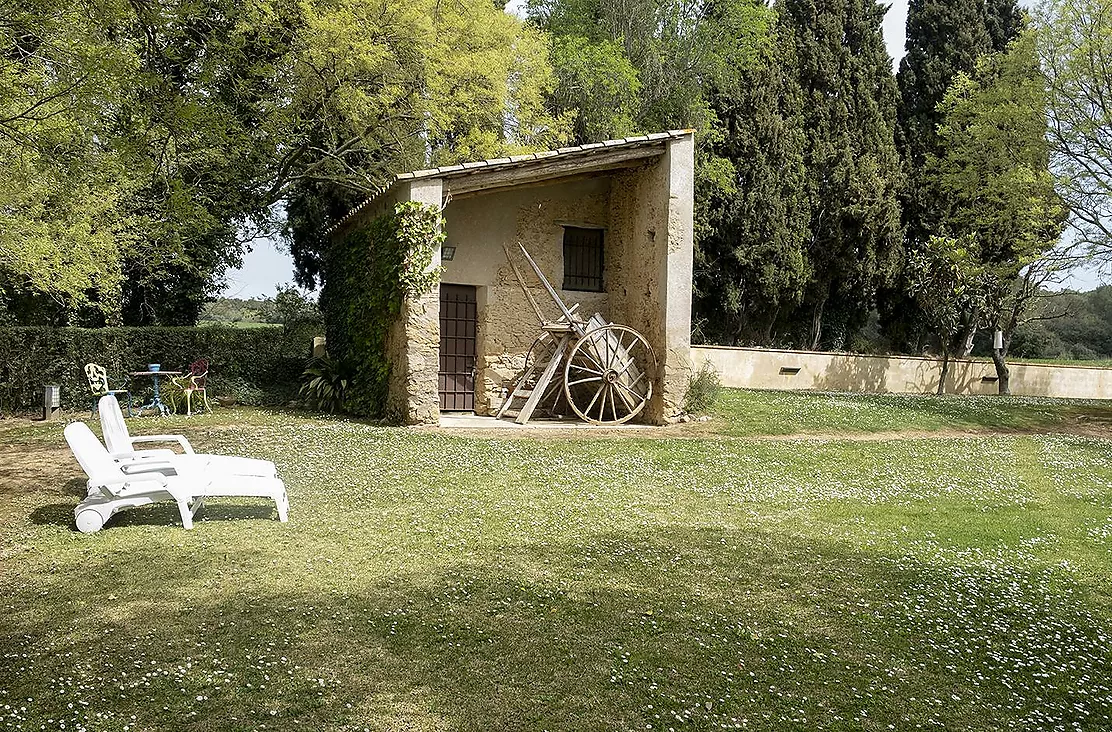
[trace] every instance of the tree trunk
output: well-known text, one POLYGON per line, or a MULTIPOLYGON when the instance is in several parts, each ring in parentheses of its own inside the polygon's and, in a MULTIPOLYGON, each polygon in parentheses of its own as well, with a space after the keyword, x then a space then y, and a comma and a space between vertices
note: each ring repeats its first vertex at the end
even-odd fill
POLYGON ((811 351, 818 351, 821 340, 822 330, 822 321, 824 305, 825 305, 825 298, 816 305, 813 315, 812 328, 812 334, 811 351))
POLYGON ((950 349, 948 344, 943 346, 943 359, 939 383, 937 391, 937 395, 941 395, 945 394, 945 389, 946 379, 948 375, 950 363, 950 349))
POLYGON ((992 348, 992 357, 995 367, 998 379, 998 394, 1003 395, 1010 395, 1010 384, 1009 382, 1010 372, 1005 360, 1006 353, 1005 349, 1000 349, 992 348))
POLYGON ((998 379, 998 394, 1003 395, 1010 395, 1010 370, 1006 363, 1006 358, 1010 344, 1012 333, 1018 318, 1013 317, 1011 323, 1011 329, 1003 333, 1002 344, 1002 348, 998 349, 992 348, 992 356, 998 379))
POLYGON ((766 347, 771 347, 772 343, 772 335, 780 310, 780 306, 776 306, 773 310, 771 317, 767 322, 767 326, 764 330, 762 346, 766 347))
POLYGON ((973 319, 965 328, 962 334, 958 357, 963 358, 968 358, 972 350, 974 344, 974 340, 978 327, 977 319, 973 319))

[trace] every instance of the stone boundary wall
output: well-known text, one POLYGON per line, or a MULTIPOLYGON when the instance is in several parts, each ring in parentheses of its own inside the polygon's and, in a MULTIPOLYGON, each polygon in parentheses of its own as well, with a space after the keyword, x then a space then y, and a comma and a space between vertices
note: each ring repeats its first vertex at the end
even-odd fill
MULTIPOLYGON (((857 354, 711 346, 692 346, 692 360, 696 369, 708 361, 720 375, 723 386, 756 389, 807 390, 885 393, 936 393, 941 370, 941 360, 909 356, 881 356, 857 354)), ((1043 364, 1010 363, 1012 393, 1018 395, 1097 399, 1112 399, 1112 368, 1043 364)), ((970 360, 951 361, 945 392, 957 394, 997 394, 996 371, 991 361, 970 360)))

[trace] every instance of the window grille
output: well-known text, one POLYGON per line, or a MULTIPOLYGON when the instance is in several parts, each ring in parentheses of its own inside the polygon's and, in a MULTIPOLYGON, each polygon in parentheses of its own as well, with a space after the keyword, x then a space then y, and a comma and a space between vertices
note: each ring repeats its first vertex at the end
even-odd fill
POLYGON ((572 227, 565 227, 563 241, 564 271, 563 290, 570 290, 600 292, 604 291, 603 272, 604 267, 603 244, 603 230, 572 227))

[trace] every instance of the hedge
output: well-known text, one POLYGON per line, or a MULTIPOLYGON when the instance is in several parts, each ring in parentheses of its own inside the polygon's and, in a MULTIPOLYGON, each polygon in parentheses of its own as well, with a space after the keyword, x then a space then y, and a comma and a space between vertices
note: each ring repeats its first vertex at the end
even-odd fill
MULTIPOLYGON (((310 325, 287 328, 281 326, 247 329, 217 326, 195 327, 133 327, 90 329, 78 328, 20 327, 0 328, 0 412, 36 411, 41 408, 42 388, 44 384, 60 384, 63 408, 79 410, 90 408, 90 394, 83 368, 92 361, 106 367, 112 387, 128 379, 128 372, 146 370, 148 363, 160 363, 165 370, 183 370, 199 357, 210 360, 208 396, 228 395, 245 404, 281 404, 297 396, 299 377, 311 353, 311 340, 320 328, 310 325)), ((141 395, 150 390, 151 379, 140 377, 131 380, 132 395, 141 395)))

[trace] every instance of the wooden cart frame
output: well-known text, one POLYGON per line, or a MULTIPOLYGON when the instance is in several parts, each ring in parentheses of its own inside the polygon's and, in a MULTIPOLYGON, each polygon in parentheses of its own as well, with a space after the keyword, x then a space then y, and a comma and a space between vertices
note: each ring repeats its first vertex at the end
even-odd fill
POLYGON ((532 295, 509 249, 504 246, 505 253, 515 276, 540 322, 541 332, 527 354, 525 368, 496 415, 501 418, 513 409, 516 401, 523 401, 514 419, 518 424, 526 424, 541 405, 553 407, 563 398, 578 417, 592 424, 613 425, 627 422, 641 413, 652 396, 653 384, 657 369, 655 353, 646 338, 634 328, 606 321, 598 312, 585 321, 576 315, 577 305, 567 306, 524 247, 518 244, 521 254, 557 307, 561 315, 554 321, 548 320, 532 295), (556 378, 562 366, 562 382, 556 378))

